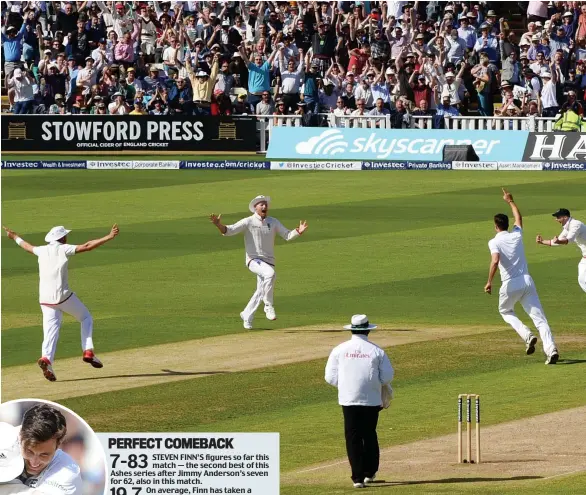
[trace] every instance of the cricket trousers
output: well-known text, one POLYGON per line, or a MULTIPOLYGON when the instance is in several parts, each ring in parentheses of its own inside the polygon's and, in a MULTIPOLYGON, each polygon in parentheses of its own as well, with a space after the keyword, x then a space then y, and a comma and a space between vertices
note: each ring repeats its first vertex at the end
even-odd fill
POLYGON ((276 274, 273 266, 259 259, 252 259, 248 265, 249 270, 257 275, 257 288, 247 305, 243 311, 243 316, 247 319, 251 319, 262 301, 267 306, 272 306, 276 274))
POLYGON ((347 454, 351 468, 351 478, 354 483, 362 483, 366 477, 374 477, 379 467, 380 452, 376 430, 380 410, 382 406, 342 406, 344 421, 344 428, 347 454))
POLYGON ((586 291, 586 257, 584 257, 580 262, 578 266, 578 281, 580 286, 585 293, 586 291))
POLYGON ((83 351, 93 348, 93 320, 88 310, 74 293, 67 300, 55 305, 50 305, 42 304, 41 308, 43 316, 43 329, 44 337, 42 345, 42 356, 47 358, 53 363, 59 337, 60 330, 64 313, 71 315, 81 324, 81 345, 83 351))
POLYGON ((533 279, 530 275, 524 275, 507 280, 503 283, 500 289, 499 296, 499 311, 502 317, 518 334, 523 339, 525 343, 529 342, 532 336, 531 330, 520 321, 515 312, 514 308, 517 303, 521 303, 524 310, 532 320, 539 332, 545 354, 549 357, 556 348, 550 328, 546 318, 537 293, 533 279))

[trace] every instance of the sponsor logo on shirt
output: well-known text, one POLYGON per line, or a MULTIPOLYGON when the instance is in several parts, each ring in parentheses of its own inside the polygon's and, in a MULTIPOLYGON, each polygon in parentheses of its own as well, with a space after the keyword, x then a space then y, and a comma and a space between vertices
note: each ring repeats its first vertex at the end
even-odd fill
POLYGON ((362 352, 356 351, 354 352, 346 352, 344 357, 350 359, 367 359, 371 357, 370 354, 360 353, 362 352))

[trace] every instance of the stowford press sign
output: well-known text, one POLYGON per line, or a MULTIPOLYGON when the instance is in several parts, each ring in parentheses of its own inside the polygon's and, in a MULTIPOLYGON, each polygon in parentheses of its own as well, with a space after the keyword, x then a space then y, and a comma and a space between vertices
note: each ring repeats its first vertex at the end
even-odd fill
POLYGON ((96 148, 103 148, 120 146, 124 143, 131 147, 145 147, 167 148, 172 141, 200 141, 204 140, 203 122, 186 122, 147 121, 144 127, 138 121, 122 121, 118 120, 102 121, 87 120, 82 120, 62 122, 53 122, 49 121, 41 123, 41 137, 43 141, 61 140, 74 141, 80 146, 96 148))
POLYGON ((198 151, 215 152, 224 152, 256 151, 256 125, 251 117, 231 117, 121 116, 70 115, 64 116, 42 115, 16 115, 2 117, 2 151, 7 152, 40 152, 49 153, 94 151, 98 153, 149 150, 153 151, 182 152, 198 151))

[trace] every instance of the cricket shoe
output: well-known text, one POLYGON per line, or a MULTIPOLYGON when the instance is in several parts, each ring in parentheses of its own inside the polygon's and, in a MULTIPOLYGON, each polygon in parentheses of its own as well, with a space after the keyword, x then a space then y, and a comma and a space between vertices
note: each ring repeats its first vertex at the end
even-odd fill
POLYGON ((38 365, 41 369, 45 378, 49 381, 53 382, 56 381, 56 377, 52 368, 52 367, 51 363, 49 359, 45 357, 41 357, 38 361, 37 363, 38 365))
POLYGON ((373 477, 365 477, 364 482, 365 486, 366 485, 373 483, 375 480, 375 475, 371 476, 373 477))
POLYGON ((277 319, 276 313, 274 307, 272 306, 266 305, 264 308, 264 309, 266 316, 267 319, 272 321, 277 319))
POLYGON ((240 316, 243 321, 243 327, 246 329, 251 329, 253 328, 252 323, 252 318, 247 319, 244 315, 244 312, 242 312, 241 311, 240 316))
POLYGON ((89 363, 92 367, 97 368, 101 368, 103 367, 103 363, 97 358, 92 350, 88 350, 84 351, 82 360, 87 363, 89 363))
POLYGON ((533 354, 535 351, 535 346, 537 342, 537 338, 534 336, 532 336, 529 341, 526 345, 526 354, 529 355, 533 354))
POLYGON ((353 487, 356 488, 364 488, 366 487, 364 483, 360 482, 355 482, 357 483, 353 483, 353 487))
POLYGON ((545 362, 546 365, 552 364, 556 364, 559 358, 559 355, 557 349, 554 349, 554 350, 551 355, 548 356, 545 362))

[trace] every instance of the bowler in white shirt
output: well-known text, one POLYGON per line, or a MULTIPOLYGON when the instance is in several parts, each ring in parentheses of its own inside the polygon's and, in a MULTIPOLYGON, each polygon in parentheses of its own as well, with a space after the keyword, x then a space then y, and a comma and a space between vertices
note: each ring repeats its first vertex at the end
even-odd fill
POLYGON ((577 245, 581 252, 582 258, 578 266, 578 282, 583 291, 586 292, 586 226, 583 222, 571 217, 569 209, 561 208, 551 215, 563 226, 562 232, 557 236, 550 240, 544 240, 542 236, 538 235, 536 239, 538 244, 553 246, 566 245, 573 242, 577 245))
POLYGON ((254 315, 262 300, 265 304, 264 309, 267 319, 276 321, 277 317, 273 304, 274 300, 273 294, 276 275, 274 249, 275 237, 277 233, 286 241, 290 241, 300 236, 308 228, 307 221, 301 221, 298 227, 293 230, 288 230, 276 218, 267 216, 270 203, 270 197, 261 195, 254 198, 249 204, 249 209, 254 215, 242 219, 235 224, 226 226, 221 223, 221 215, 210 214, 210 220, 220 231, 223 235, 228 236, 244 233, 246 257, 246 264, 249 270, 257 275, 257 288, 246 307, 240 314, 245 329, 251 329, 254 315))
POLYGON ((528 327, 523 324, 514 311, 515 305, 520 302, 525 312, 529 315, 539 332, 542 342, 547 364, 555 364, 559 358, 558 352, 550 328, 539 299, 534 282, 528 271, 528 267, 524 251, 522 235, 522 216, 514 201, 512 194, 503 189, 503 198, 511 207, 514 218, 514 229, 509 233, 509 217, 504 214, 497 214, 494 218, 496 235, 488 244, 491 254, 488 281, 484 288, 485 292, 491 295, 492 289, 492 282, 498 268, 500 272, 502 284, 499 293, 499 311, 503 319, 510 324, 526 344, 526 355, 534 354, 537 339, 528 327))
POLYGON ((383 398, 383 391, 389 390, 392 396, 390 385, 394 375, 394 371, 390 361, 384 350, 367 340, 369 333, 377 327, 369 322, 366 315, 353 315, 350 324, 343 327, 352 333, 351 339, 335 347, 329 357, 325 370, 325 379, 328 384, 338 388, 338 402, 342 406, 347 454, 351 468, 351 478, 355 488, 364 488, 365 484, 372 483, 378 470, 380 453, 376 429, 380 410, 389 404, 383 398))
POLYGON ((68 454, 59 448, 65 438, 67 431, 66 419, 59 410, 47 404, 39 404, 27 410, 23 417, 19 437, 22 454, 24 461, 24 469, 19 478, 26 487, 34 488, 38 492, 49 495, 82 495, 82 481, 80 468, 68 454))
POLYGON ((45 236, 45 240, 48 244, 44 246, 35 246, 23 240, 20 236, 10 229, 3 227, 9 238, 14 240, 24 250, 38 257, 39 271, 39 300, 43 317, 43 331, 44 335, 41 358, 37 362, 47 380, 56 382, 56 376, 52 368, 64 312, 73 316, 81 325, 81 342, 83 353, 82 360, 95 368, 102 368, 104 364, 94 355, 93 332, 93 320, 88 310, 74 292, 70 290, 68 283, 68 266, 69 258, 76 254, 90 251, 113 239, 119 234, 118 226, 114 225, 109 234, 99 239, 89 241, 80 245, 67 245, 67 236, 71 231, 66 229, 62 226, 55 227, 45 236))

